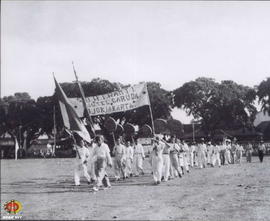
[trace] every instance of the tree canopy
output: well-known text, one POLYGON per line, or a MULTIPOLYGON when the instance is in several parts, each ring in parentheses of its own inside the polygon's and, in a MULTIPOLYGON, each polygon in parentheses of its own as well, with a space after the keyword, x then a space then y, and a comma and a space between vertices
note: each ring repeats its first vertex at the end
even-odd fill
POLYGON ((219 129, 233 129, 243 127, 251 127, 256 115, 257 111, 254 105, 254 101, 256 97, 256 93, 254 89, 246 86, 240 85, 232 81, 223 81, 219 83, 210 78, 199 78, 194 81, 187 82, 182 86, 174 90, 175 98, 175 106, 184 109, 188 115, 193 115, 195 119, 200 119, 203 129, 210 132, 219 129))

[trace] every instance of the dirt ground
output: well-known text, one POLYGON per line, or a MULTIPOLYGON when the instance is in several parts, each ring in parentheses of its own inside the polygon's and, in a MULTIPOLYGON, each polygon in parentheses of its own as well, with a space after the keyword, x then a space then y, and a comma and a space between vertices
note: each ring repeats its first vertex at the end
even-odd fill
POLYGON ((140 177, 134 177, 124 181, 113 182, 112 171, 109 172, 112 182, 112 188, 95 193, 91 191, 83 177, 80 187, 75 187, 73 180, 73 159, 44 159, 8 160, 1 160, 1 218, 8 214, 3 209, 3 204, 12 199, 19 200, 22 204, 23 208, 19 215, 24 219, 83 220, 187 220, 211 220, 215 221, 230 220, 270 220, 270 157, 265 158, 264 164, 259 163, 257 157, 253 157, 253 163, 248 164, 245 162, 241 165, 230 165, 219 168, 192 169, 190 174, 185 174, 183 178, 177 178, 157 186, 153 185, 148 159, 143 163, 147 173, 140 177))

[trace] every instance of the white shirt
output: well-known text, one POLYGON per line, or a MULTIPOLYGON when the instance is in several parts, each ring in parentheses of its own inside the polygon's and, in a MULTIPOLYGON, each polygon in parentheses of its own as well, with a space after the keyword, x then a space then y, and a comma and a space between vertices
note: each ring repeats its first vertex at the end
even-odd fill
POLYGON ((127 159, 131 159, 132 161, 133 157, 133 147, 132 146, 128 146, 127 148, 126 146, 126 153, 125 154, 127 159))
POLYGON ((115 145, 114 149, 113 153, 114 152, 116 158, 121 158, 121 159, 125 157, 125 153, 126 149, 125 151, 126 147, 124 145, 120 144, 119 145, 115 145))
POLYGON ((110 155, 110 151, 108 145, 104 143, 102 143, 101 146, 96 145, 94 148, 93 153, 93 160, 102 159, 106 159, 108 164, 112 164, 112 160, 110 155))
POLYGON ((143 146, 139 143, 138 144, 134 146, 134 155, 139 154, 140 154, 143 156, 141 157, 145 157, 144 152, 143 146))

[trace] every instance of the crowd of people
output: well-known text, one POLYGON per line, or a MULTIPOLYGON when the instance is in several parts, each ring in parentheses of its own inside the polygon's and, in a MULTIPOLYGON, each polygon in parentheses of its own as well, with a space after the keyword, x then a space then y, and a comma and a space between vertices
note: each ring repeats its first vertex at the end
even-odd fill
MULTIPOLYGON (((164 182, 176 178, 180 178, 186 173, 190 173, 190 168, 196 167, 201 169, 208 167, 219 167, 230 164, 241 164, 244 151, 245 153, 247 162, 251 162, 253 148, 250 142, 245 148, 234 139, 233 140, 225 139, 221 142, 207 142, 202 138, 198 143, 192 142, 188 144, 183 140, 180 140, 173 136, 169 138, 154 136, 149 157, 149 162, 151 166, 151 172, 155 185, 159 185, 162 181, 164 182)), ((115 179, 116 181, 128 179, 133 176, 137 177, 144 174, 143 163, 146 159, 144 148, 136 138, 125 142, 122 137, 118 137, 115 142, 115 145, 112 151, 113 159, 111 156, 111 152, 102 135, 97 135, 92 144, 87 144, 80 136, 75 134, 74 138, 75 142, 74 148, 76 152, 74 180, 76 186, 80 186, 80 176, 82 171, 89 184, 94 183, 93 190, 97 191, 101 188, 110 188, 111 186, 107 171, 107 167, 113 168, 115 179)), ((263 158, 266 149, 262 140, 258 146, 258 155, 261 163, 263 158)))

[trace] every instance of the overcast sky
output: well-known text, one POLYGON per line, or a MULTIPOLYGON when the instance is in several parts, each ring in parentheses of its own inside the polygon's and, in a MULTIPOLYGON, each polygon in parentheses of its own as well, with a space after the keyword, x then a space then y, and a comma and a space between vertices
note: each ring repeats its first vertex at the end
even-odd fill
MULTIPOLYGON (((71 62, 74 61, 80 80, 87 81, 98 77, 114 81, 133 84, 143 81, 159 81, 164 89, 171 90, 176 88, 187 82, 201 76, 216 78, 217 81, 229 79, 245 85, 252 86, 257 85, 270 74, 270 2, 218 2, 208 1, 188 2, 174 1, 170 2, 160 1, 156 2, 152 1, 119 2, 107 1, 98 2, 90 1, 1 1, 1 96, 11 95, 17 92, 27 92, 34 98, 52 95, 55 88, 51 72, 55 72, 57 80, 61 82, 70 82, 74 80, 71 62)), ((174 112, 174 116, 178 116, 184 123, 188 119, 179 112, 174 112)))

